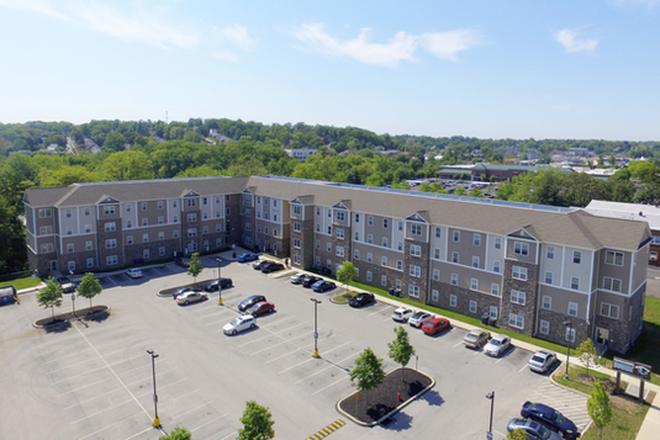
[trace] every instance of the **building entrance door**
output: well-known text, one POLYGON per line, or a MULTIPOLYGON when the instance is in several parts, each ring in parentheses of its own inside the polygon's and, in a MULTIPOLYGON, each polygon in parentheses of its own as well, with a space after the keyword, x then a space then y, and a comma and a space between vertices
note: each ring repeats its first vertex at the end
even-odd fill
POLYGON ((599 344, 607 344, 609 337, 609 330, 603 328, 597 327, 596 332, 596 342, 599 344))

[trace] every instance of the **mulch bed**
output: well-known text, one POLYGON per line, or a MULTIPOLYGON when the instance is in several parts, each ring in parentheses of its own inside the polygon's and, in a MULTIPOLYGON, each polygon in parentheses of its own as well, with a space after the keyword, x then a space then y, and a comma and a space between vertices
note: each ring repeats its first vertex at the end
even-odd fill
POLYGON ((94 305, 96 306, 77 309, 75 316, 72 311, 55 315, 55 319, 51 316, 35 321, 34 325, 38 327, 47 327, 51 326, 56 327, 66 327, 70 326, 68 321, 79 318, 93 320, 103 320, 107 315, 109 308, 107 305, 94 305))
POLYGON ((417 397, 433 382, 429 376, 412 369, 404 368, 403 379, 401 369, 397 369, 386 375, 381 385, 375 389, 360 392, 357 401, 355 397, 358 393, 354 393, 340 401, 339 405, 341 409, 359 421, 366 423, 374 423, 406 401, 412 398, 417 397), (399 392, 401 396, 401 402, 398 398, 399 392))

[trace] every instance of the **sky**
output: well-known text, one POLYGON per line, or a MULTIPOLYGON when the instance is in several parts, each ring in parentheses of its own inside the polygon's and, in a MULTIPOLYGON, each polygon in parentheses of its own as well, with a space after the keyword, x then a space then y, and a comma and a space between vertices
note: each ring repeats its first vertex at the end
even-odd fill
POLYGON ((186 121, 191 118, 227 118, 271 124, 299 123, 358 127, 382 134, 444 137, 457 135, 490 139, 585 139, 660 141, 660 0, 411 0, 255 1, 193 0, 0 0, 0 122, 66 121, 78 124, 100 119, 186 121))

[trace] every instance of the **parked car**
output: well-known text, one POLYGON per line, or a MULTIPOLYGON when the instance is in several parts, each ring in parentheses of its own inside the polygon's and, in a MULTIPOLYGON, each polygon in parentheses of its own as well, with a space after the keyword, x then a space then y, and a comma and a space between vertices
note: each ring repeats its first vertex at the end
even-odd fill
POLYGON ((509 347, 511 342, 511 337, 504 335, 494 335, 488 342, 485 346, 484 349, 485 354, 491 356, 498 357, 506 351, 509 347))
POLYGON ((186 259, 179 257, 175 258, 175 264, 179 266, 184 268, 188 268, 190 264, 191 259, 187 258, 184 258, 186 259))
POLYGON ((312 285, 312 289, 316 292, 324 292, 335 289, 337 285, 333 282, 324 280, 320 280, 318 281, 312 285))
POLYGON ((238 254, 237 261, 240 262, 248 262, 255 261, 259 259, 259 255, 252 253, 243 253, 239 255, 238 254))
POLYGON ((434 335, 450 327, 450 322, 448 319, 435 317, 427 321, 421 328, 424 333, 430 335, 434 335))
POLYGON ((135 278, 139 278, 143 276, 142 271, 138 268, 130 268, 125 271, 125 272, 129 277, 135 279, 135 278))
POLYGON ((256 270, 261 270, 262 266, 270 262, 270 260, 258 260, 257 262, 253 263, 252 267, 256 270))
POLYGON ((320 280, 321 280, 321 278, 311 275, 307 275, 303 280, 302 282, 302 286, 307 288, 311 288, 313 284, 314 284, 320 280))
POLYGON ((411 309, 403 307, 398 307, 400 308, 395 309, 393 313, 392 318, 394 321, 401 322, 407 322, 409 319, 414 313, 415 312, 411 309))
POLYGON ((71 279, 65 276, 61 276, 54 279, 55 282, 61 286, 62 288, 63 293, 72 293, 75 291, 75 287, 71 279))
POLYGON ((272 303, 263 301, 255 304, 246 310, 246 313, 256 317, 261 315, 275 311, 275 305, 272 303))
POLYGON ((304 273, 296 273, 295 275, 291 276, 290 281, 293 284, 302 284, 303 281, 306 276, 304 273))
POLYGON ((224 288, 232 287, 233 283, 232 279, 228 278, 222 278, 222 277, 218 279, 215 279, 210 282, 205 286, 205 290, 208 292, 218 291, 220 285, 224 290, 224 288))
POLYGON ((528 401, 523 404, 521 411, 521 416, 531 419, 544 425, 551 430, 558 432, 566 439, 573 439, 579 434, 576 426, 573 422, 558 411, 551 407, 540 403, 533 403, 528 401))
POLYGON ((550 430, 543 425, 531 419, 515 418, 508 423, 507 428, 508 432, 512 432, 517 429, 521 429, 525 431, 530 439, 535 440, 561 440, 562 438, 559 434, 550 430))
POLYGON ((547 350, 539 350, 529 359, 528 364, 530 370, 541 373, 545 373, 557 360, 557 357, 555 353, 547 350))
POLYGON ((193 291, 193 289, 189 287, 183 287, 174 291, 172 294, 173 299, 176 299, 179 295, 184 294, 184 293, 193 291))
POLYGON ((228 335, 235 335, 240 332, 244 331, 248 329, 252 329, 256 327, 256 318, 251 315, 241 315, 225 325, 223 328, 223 332, 228 335))
POLYGON ((244 312, 251 307, 256 304, 260 302, 264 302, 267 301, 264 295, 254 295, 247 298, 241 302, 238 306, 238 310, 242 312, 244 312))
POLYGON ((270 262, 260 267, 262 268, 261 269, 262 273, 269 273, 282 270, 284 269, 284 265, 280 263, 274 262, 270 262))
POLYGON ((411 316, 408 320, 408 324, 413 327, 420 328, 428 321, 434 317, 432 314, 422 311, 418 311, 411 316))
POLYGON ((191 291, 180 294, 176 298, 176 302, 180 305, 186 305, 192 303, 206 300, 209 297, 205 293, 197 291, 191 291))
POLYGON ((466 347, 476 349, 481 347, 489 341, 490 337, 490 333, 483 330, 477 329, 469 332, 463 339, 463 343, 466 347))
POLYGON ((353 307, 358 308, 371 303, 375 302, 375 298, 373 294, 369 293, 360 293, 352 298, 349 302, 349 306, 353 307))

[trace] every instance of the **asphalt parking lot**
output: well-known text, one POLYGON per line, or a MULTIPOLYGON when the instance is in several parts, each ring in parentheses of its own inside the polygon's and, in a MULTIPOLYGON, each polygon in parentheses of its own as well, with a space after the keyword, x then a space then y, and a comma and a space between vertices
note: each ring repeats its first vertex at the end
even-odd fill
MULTIPOLYGON (((223 305, 218 305, 218 293, 211 294, 208 301, 182 306, 156 295, 159 290, 184 285, 193 281, 182 268, 172 264, 144 270, 144 277, 134 280, 121 273, 101 280, 105 291, 93 301, 111 306, 110 317, 98 322, 73 321, 68 329, 51 333, 31 326, 32 322, 51 313, 38 307, 34 294, 22 296, 21 305, 0 308, 0 394, 0 438, 101 439, 156 439, 163 433, 151 427, 154 411, 151 357, 146 349, 155 350, 158 414, 165 432, 182 425, 191 431, 194 439, 235 439, 246 400, 254 400, 270 408, 274 418, 276 438, 306 439, 338 419, 345 423, 328 436, 332 439, 391 439, 429 437, 483 439, 488 428, 491 402, 484 395, 495 391, 493 426, 496 439, 505 438, 507 421, 517 416, 525 400, 542 401, 554 406, 583 428, 588 421, 585 397, 553 385, 546 375, 531 373, 526 366, 530 353, 514 346, 497 360, 463 347, 461 341, 466 331, 455 327, 432 338, 413 328, 408 329, 418 356, 407 366, 419 369, 436 379, 436 386, 417 401, 403 409, 387 427, 362 428, 335 411, 337 401, 354 391, 347 373, 362 350, 371 346, 389 372, 398 367, 387 357, 387 343, 394 339, 391 305, 380 302, 358 310, 328 301, 342 289, 322 294, 289 283, 289 276, 265 275, 253 270, 249 264, 225 263, 221 275, 234 279, 234 287, 222 291, 223 305), (245 296, 261 293, 277 306, 275 312, 257 319, 258 328, 230 337, 222 334, 222 326, 238 315, 237 305, 245 296), (318 307, 319 359, 313 358, 313 298, 323 301, 318 307)), ((205 269, 198 281, 217 277, 215 258, 204 258, 205 269)), ((71 310, 71 301, 66 295, 62 310, 71 310)), ((77 309, 89 303, 76 300, 77 309)))

